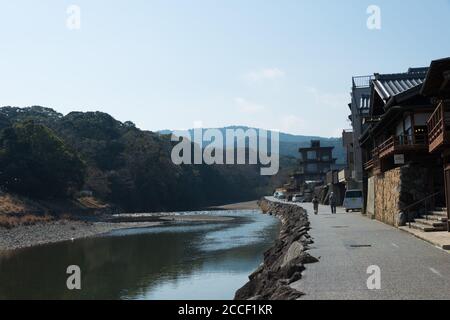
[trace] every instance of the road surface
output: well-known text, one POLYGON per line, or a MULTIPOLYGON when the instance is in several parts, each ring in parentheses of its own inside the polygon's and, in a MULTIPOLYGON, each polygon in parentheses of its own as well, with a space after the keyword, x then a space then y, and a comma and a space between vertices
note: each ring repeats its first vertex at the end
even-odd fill
POLYGON ((345 213, 343 209, 338 209, 338 214, 332 216, 329 206, 320 206, 319 215, 315 216, 312 209, 312 204, 301 204, 308 212, 312 228, 310 232, 315 241, 309 253, 320 259, 319 263, 308 265, 301 280, 291 285, 296 289, 307 294, 302 298, 307 300, 362 299, 368 300, 387 299, 450 299, 450 254, 409 234, 395 228, 367 218, 358 213, 345 213), (381 290, 368 290, 367 281, 370 276, 367 272, 369 266, 379 266, 381 273, 381 290))

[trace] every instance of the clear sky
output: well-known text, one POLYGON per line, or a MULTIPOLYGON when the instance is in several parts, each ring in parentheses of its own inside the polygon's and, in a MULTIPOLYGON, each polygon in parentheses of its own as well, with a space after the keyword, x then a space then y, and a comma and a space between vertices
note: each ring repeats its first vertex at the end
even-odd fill
POLYGON ((351 76, 406 71, 409 66, 428 66, 431 60, 450 56, 450 0, 444 0, 291 0, 80 0, 0 0, 0 105, 23 106, 40 105, 53 108, 65 114, 71 111, 105 111, 122 121, 131 120, 141 128, 150 130, 191 128, 200 120, 206 128, 231 125, 246 125, 308 135, 339 136, 343 128, 349 127, 347 120, 351 76), (71 30, 66 27, 68 6, 74 4, 81 9, 81 30, 71 30), (369 5, 377 5, 381 10, 381 30, 368 30, 366 22, 369 16, 366 11, 369 5))

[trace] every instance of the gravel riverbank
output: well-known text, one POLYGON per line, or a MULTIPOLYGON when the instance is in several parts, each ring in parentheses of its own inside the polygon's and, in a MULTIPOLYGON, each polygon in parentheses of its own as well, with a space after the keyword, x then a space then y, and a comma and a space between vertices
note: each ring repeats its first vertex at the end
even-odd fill
POLYGON ((29 247, 81 238, 96 236, 120 229, 151 227, 159 225, 163 222, 126 223, 91 222, 64 220, 50 222, 27 226, 20 226, 10 229, 0 228, 0 251, 7 250, 12 250, 22 248, 29 247))
POLYGON ((198 214, 184 215, 162 214, 164 215, 148 215, 131 214, 127 215, 119 215, 106 221, 101 221, 93 222, 74 220, 60 220, 29 225, 23 225, 9 229, 0 227, 0 251, 12 250, 46 244, 102 235, 106 234, 112 231, 121 229, 144 228, 159 226, 164 224, 181 222, 202 223, 212 223, 229 222, 236 219, 232 217, 226 217, 202 215, 198 214))
POLYGON ((313 242, 308 232, 310 229, 310 225, 306 211, 302 208, 293 204, 272 202, 265 199, 259 200, 259 205, 265 214, 273 214, 280 218, 282 225, 280 235, 274 246, 265 253, 264 257, 264 261, 261 265, 254 273, 249 276, 249 282, 236 292, 235 300, 292 300, 300 298, 304 294, 292 288, 291 284, 301 279, 306 264, 318 262, 316 258, 312 257, 308 252, 309 247, 313 242))

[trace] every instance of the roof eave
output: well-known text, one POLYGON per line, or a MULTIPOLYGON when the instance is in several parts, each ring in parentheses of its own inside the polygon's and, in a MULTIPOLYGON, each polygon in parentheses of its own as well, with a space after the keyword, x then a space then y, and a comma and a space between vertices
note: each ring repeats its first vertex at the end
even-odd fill
POLYGON ((444 78, 443 71, 444 69, 450 70, 450 57, 432 61, 421 91, 421 94, 425 96, 435 96, 439 94, 439 89, 432 83, 435 81, 443 81, 443 76, 444 78))
POLYGON ((398 94, 392 97, 386 104, 384 108, 387 110, 391 108, 393 106, 397 104, 400 104, 416 96, 421 94, 422 84, 421 84, 417 86, 398 94))

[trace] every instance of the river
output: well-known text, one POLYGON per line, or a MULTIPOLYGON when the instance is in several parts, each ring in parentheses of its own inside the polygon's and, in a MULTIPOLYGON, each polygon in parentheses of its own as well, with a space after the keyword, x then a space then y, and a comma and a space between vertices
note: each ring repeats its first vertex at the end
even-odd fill
POLYGON ((233 299, 235 292, 247 282, 249 274, 253 272, 263 260, 263 253, 272 246, 278 235, 280 224, 277 219, 254 210, 245 211, 221 211, 201 212, 200 214, 235 217, 234 221, 210 223, 177 222, 153 228, 118 230, 104 236, 77 240, 12 251, 0 255, 0 299, 125 299, 150 300, 233 299), (81 290, 68 290, 66 284, 67 277, 66 270, 69 265, 78 265, 81 270, 81 290))

